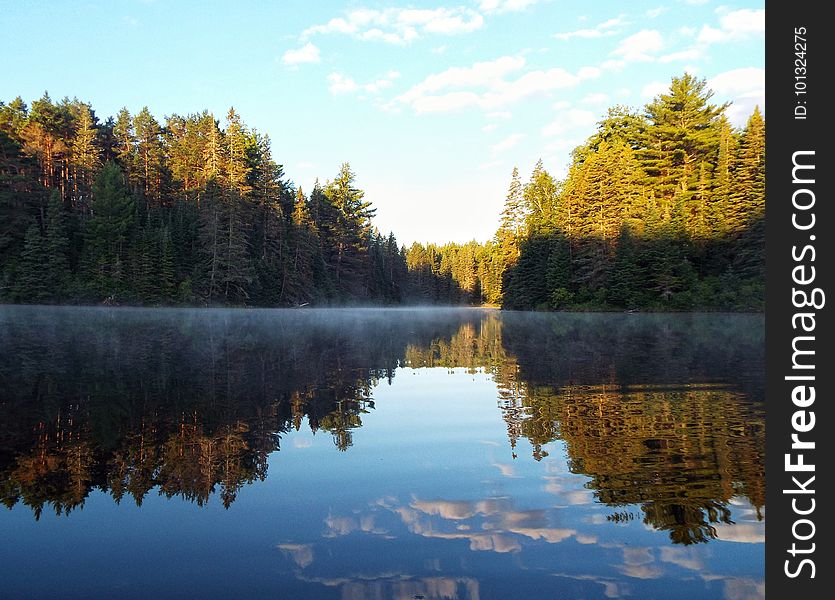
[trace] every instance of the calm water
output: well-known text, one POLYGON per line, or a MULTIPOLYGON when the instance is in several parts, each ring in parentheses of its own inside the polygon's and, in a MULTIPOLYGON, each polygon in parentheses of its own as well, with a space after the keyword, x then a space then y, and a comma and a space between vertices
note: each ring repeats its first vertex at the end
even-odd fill
POLYGON ((177 597, 478 599, 717 598, 744 600, 763 597, 764 493, 763 318, 749 315, 528 314, 475 310, 162 310, 0 307, 0 482, 5 508, 0 508, 2 595, 9 598, 177 597))

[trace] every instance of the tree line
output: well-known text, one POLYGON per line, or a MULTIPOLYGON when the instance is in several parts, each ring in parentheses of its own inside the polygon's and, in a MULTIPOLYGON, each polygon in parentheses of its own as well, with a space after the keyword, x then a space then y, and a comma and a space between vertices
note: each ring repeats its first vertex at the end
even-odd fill
POLYGON ((306 193, 289 179, 272 156, 269 137, 247 126, 232 108, 222 125, 209 111, 157 121, 147 108, 132 116, 127 109, 101 122, 89 104, 76 100, 53 101, 47 94, 27 106, 20 97, 0 107, 0 299, 16 302, 54 303, 209 304, 277 306, 377 303, 489 304, 514 309, 762 310, 764 302, 764 118, 756 108, 742 131, 732 127, 725 113, 729 104, 713 105, 705 81, 687 74, 673 79, 670 88, 640 110, 614 106, 586 142, 574 150, 567 176, 559 181, 538 162, 526 184, 514 168, 498 230, 489 242, 399 245, 393 234, 383 235, 373 225, 375 210, 356 186, 356 176, 346 162, 334 178, 306 193))
POLYGON ((509 309, 538 309, 763 310, 765 284, 765 123, 759 108, 755 108, 742 131, 732 127, 725 113, 729 104, 713 105, 705 82, 688 74, 672 79, 670 88, 639 111, 620 106, 611 108, 596 130, 574 153, 566 178, 558 180, 539 161, 525 184, 517 169, 513 171, 499 227, 492 240, 484 244, 412 247, 406 255, 410 267, 450 275, 455 292, 509 309))
POLYGON ((4 299, 22 302, 110 302, 148 304, 302 305, 366 301, 390 303, 402 300, 405 263, 393 235, 384 236, 372 226, 373 209, 356 186, 354 172, 346 162, 331 181, 315 184, 309 195, 293 184, 272 157, 269 137, 248 127, 233 108, 228 111, 223 128, 210 112, 170 117, 161 125, 146 107, 134 116, 125 109, 101 123, 88 103, 66 99, 56 103, 46 94, 28 106, 19 98, 0 108, 0 234, 1 294, 4 299))

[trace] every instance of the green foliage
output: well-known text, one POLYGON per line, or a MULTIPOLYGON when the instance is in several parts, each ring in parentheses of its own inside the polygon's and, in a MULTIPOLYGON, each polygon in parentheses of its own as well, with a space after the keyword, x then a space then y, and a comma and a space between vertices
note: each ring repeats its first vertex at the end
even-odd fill
POLYGON ((15 293, 17 299, 35 303, 41 303, 47 300, 50 295, 49 287, 50 283, 42 267, 46 263, 48 258, 46 242, 37 224, 33 224, 26 230, 24 247, 20 257, 20 264, 15 293))
POLYGON ((551 186, 550 177, 538 163, 525 190, 528 208, 522 252, 515 264, 507 266, 502 289, 502 305, 509 308, 690 310, 697 309, 763 310, 764 296, 764 120, 756 108, 743 134, 733 131, 723 113, 727 105, 712 105, 704 82, 687 74, 672 80, 670 89, 647 105, 643 116, 618 106, 612 109, 589 140, 575 151, 568 175, 564 183, 551 186), (735 277, 725 275, 731 267, 735 277))
POLYGON ((126 108, 101 124, 90 105, 75 100, 56 103, 46 94, 29 107, 19 98, 0 106, 0 299, 25 302, 91 302, 161 304, 171 303, 281 306, 332 303, 390 303, 400 301, 407 287, 406 262, 393 235, 381 236, 372 225, 374 210, 356 185, 354 173, 346 162, 332 182, 315 187, 309 198, 293 186, 271 154, 270 139, 249 128, 234 109, 229 110, 223 130, 210 112, 169 116, 162 127, 146 106, 133 116, 126 108))
POLYGON ((137 209, 135 200, 126 187, 120 167, 111 161, 104 165, 93 186, 92 215, 86 223, 85 234, 85 268, 88 279, 96 295, 105 298, 114 297, 124 290, 126 271, 130 238, 136 225, 137 209))
POLYGON ((764 303, 764 209, 765 121, 756 108, 743 131, 735 131, 703 81, 684 73, 641 111, 614 106, 586 142, 574 150, 566 179, 555 179, 539 160, 526 183, 514 168, 496 235, 487 243, 414 244, 400 249, 393 234, 383 235, 373 225, 374 212, 348 163, 343 164, 333 180, 315 184, 308 197, 294 186, 272 155, 269 138, 248 127, 233 108, 227 113, 224 129, 210 112, 169 116, 162 126, 146 107, 133 116, 127 109, 101 123, 89 104, 67 99, 55 103, 47 94, 27 106, 20 97, 0 106, 0 299, 25 302, 75 302, 170 303, 287 306, 358 303, 492 304, 514 309, 572 310, 761 310, 764 303))

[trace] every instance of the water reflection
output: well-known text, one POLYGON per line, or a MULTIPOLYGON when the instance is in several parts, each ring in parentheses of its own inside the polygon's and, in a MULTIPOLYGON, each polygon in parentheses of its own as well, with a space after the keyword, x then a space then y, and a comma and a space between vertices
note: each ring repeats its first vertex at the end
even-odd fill
MULTIPOLYGON (((716 555, 702 552, 714 539, 762 549, 764 492, 763 330, 761 317, 741 315, 536 315, 472 310, 206 311, 7 307, 0 309, 0 382, 0 476, 3 503, 10 508, 24 504, 38 520, 45 512, 71 516, 97 493, 141 507, 150 497, 181 498, 200 507, 217 502, 230 509, 249 484, 277 477, 290 487, 279 501, 298 504, 309 517, 272 544, 298 585, 294 597, 395 598, 479 598, 485 586, 501 597, 502 584, 484 577, 499 557, 512 557, 534 590, 544 582, 570 597, 623 597, 641 589, 640 597, 668 597, 651 586, 675 573, 691 582, 701 577, 702 590, 683 597, 761 597, 761 566, 757 549, 741 573, 715 573, 716 555), (335 477, 339 500, 303 483, 322 475, 335 477), (329 453, 304 459, 324 433, 334 441, 329 453), (344 451, 362 469, 348 474, 338 460, 344 451), (385 405, 397 412, 393 420, 371 425, 385 405), (497 426, 507 433, 492 437, 480 431, 497 426), (469 549, 466 561, 450 549, 469 549)), ((240 508, 259 519, 262 515, 249 506, 240 508)))

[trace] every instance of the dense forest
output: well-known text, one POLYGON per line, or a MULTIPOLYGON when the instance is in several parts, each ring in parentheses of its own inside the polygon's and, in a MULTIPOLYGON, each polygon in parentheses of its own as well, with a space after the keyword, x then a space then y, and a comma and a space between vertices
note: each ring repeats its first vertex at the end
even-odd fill
POLYGON ((639 309, 662 310, 715 309, 761 310, 764 302, 764 119, 757 108, 742 131, 735 130, 724 115, 727 105, 714 105, 704 81, 685 74, 640 111, 614 106, 589 139, 574 151, 566 179, 558 181, 538 163, 526 184, 514 169, 498 232, 486 243, 399 246, 393 234, 384 235, 373 226, 374 209, 355 184, 355 175, 346 162, 332 180, 315 184, 308 194, 295 185, 272 156, 269 137, 246 125, 232 108, 222 124, 210 112, 169 116, 160 124, 146 107, 133 116, 125 109, 101 122, 89 104, 69 98, 55 103, 47 94, 28 105, 20 98, 0 104, 0 299, 8 302, 283 306, 399 303, 488 304, 517 309, 639 309))

